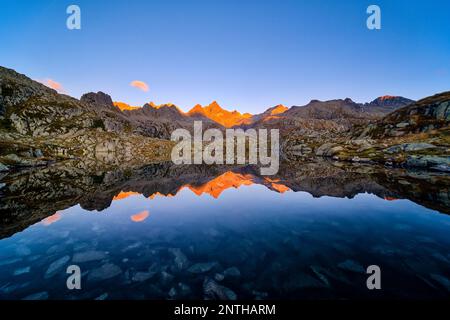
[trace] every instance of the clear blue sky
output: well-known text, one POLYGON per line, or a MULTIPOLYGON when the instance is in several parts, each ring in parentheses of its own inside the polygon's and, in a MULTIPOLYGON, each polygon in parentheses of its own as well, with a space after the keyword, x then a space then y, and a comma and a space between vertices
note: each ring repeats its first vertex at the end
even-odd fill
POLYGON ((61 83, 67 93, 78 98, 82 93, 101 90, 108 93, 116 100, 138 105, 151 101, 158 103, 171 102, 186 110, 197 103, 207 104, 216 99, 225 108, 255 113, 280 103, 288 106, 305 104, 312 99, 329 99, 350 97, 356 101, 364 102, 385 94, 400 95, 416 99, 450 89, 450 1, 362 0, 357 1, 209 0, 151 1, 77 0, 0 0, 0 64, 39 80, 49 78, 61 83), (366 7, 371 4, 378 4, 382 11, 382 30, 372 32, 366 28, 366 7), (81 7, 82 29, 71 31, 66 28, 66 7, 74 3, 81 7), (146 93, 128 85, 132 80, 141 80, 149 85, 150 90, 146 93))

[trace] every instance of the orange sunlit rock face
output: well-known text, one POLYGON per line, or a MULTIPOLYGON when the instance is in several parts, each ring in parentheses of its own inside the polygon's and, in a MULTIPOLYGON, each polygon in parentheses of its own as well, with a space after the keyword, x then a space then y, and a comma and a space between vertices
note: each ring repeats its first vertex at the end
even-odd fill
POLYGON ((384 197, 385 200, 389 201, 393 201, 398 200, 398 198, 390 197, 384 197))
POLYGON ((172 197, 175 195, 168 193, 170 194, 165 195, 159 192, 157 192, 149 196, 149 199, 153 199, 157 196, 166 197, 172 197))
MULTIPOLYGON (((236 189, 242 186, 249 186, 255 184, 255 177, 251 174, 242 174, 229 171, 205 183, 198 185, 187 184, 180 187, 173 193, 163 194, 159 192, 154 193, 147 198, 151 200, 157 197, 172 197, 176 196, 178 192, 184 189, 188 189, 198 196, 205 194, 208 194, 217 199, 224 191, 230 188, 234 188, 236 189)), ((274 179, 266 177, 263 183, 259 182, 272 190, 281 193, 292 190, 280 182, 280 179, 274 179)), ((115 200, 121 200, 133 195, 138 195, 141 193, 135 192, 126 192, 122 191, 112 199, 115 200)), ((145 215, 146 210, 140 213, 140 214, 145 215)), ((139 214, 132 216, 139 217, 139 214)))
POLYGON ((141 194, 137 192, 122 192, 124 191, 121 192, 117 195, 113 197, 113 201, 116 200, 121 200, 129 197, 130 196, 137 195, 141 194))
POLYGON ((280 183, 280 179, 273 179, 269 177, 266 177, 265 180, 266 181, 269 183, 269 187, 273 190, 274 190, 280 193, 283 193, 291 190, 290 188, 280 183))
POLYGON ((149 214, 148 210, 145 210, 131 216, 130 219, 134 222, 141 222, 148 218, 149 214))
POLYGON ((271 188, 280 193, 283 193, 287 191, 290 191, 290 188, 282 184, 274 183, 272 183, 271 186, 271 188))
POLYGON ((384 95, 386 96, 382 96, 381 95, 380 100, 382 100, 382 101, 391 99, 398 98, 398 96, 396 96, 384 95))
POLYGON ((268 122, 272 120, 273 120, 281 118, 278 116, 274 116, 270 115, 272 116, 268 116, 264 118, 263 117, 263 122, 268 122))
POLYGON ((175 104, 168 102, 170 103, 159 104, 161 105, 156 104, 153 102, 149 102, 148 105, 154 109, 159 110, 159 109, 168 108, 173 108, 177 110, 182 114, 183 114, 182 110, 180 110, 175 104))
POLYGON ((140 109, 140 107, 135 106, 131 106, 125 103, 121 102, 113 102, 114 106, 118 107, 121 111, 128 110, 133 110, 140 109))
POLYGON ((274 108, 272 109, 270 113, 271 115, 275 115, 283 113, 289 109, 285 106, 280 104, 281 105, 278 105, 274 108))
POLYGON ((202 185, 198 186, 186 185, 185 187, 189 188, 194 193, 199 196, 205 193, 210 195, 215 198, 218 198, 222 192, 229 188, 238 188, 243 185, 253 185, 253 176, 249 174, 238 174, 230 171, 225 173, 218 177, 202 185))
POLYGON ((193 107, 188 113, 188 115, 202 115, 226 127, 232 127, 236 125, 240 125, 248 123, 251 121, 252 115, 248 113, 241 114, 237 111, 233 111, 231 112, 221 108, 219 104, 215 101, 210 104, 210 105, 203 107, 199 104, 193 107))
POLYGON ((42 220, 42 224, 46 226, 48 226, 60 220, 61 218, 61 214, 60 216, 59 212, 56 212, 56 213, 42 220))

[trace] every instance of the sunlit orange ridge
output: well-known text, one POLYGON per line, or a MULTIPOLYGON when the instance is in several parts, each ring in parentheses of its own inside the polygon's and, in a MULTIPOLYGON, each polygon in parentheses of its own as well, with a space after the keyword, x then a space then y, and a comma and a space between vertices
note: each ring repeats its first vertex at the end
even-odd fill
MULTIPOLYGON (((182 186, 173 194, 164 194, 157 192, 149 196, 149 199, 153 199, 158 196, 165 197, 173 197, 180 191, 184 189, 188 189, 198 196, 205 194, 208 194, 217 199, 224 191, 230 188, 233 188, 237 189, 242 186, 249 186, 255 184, 254 179, 255 177, 251 174, 244 174, 236 173, 229 171, 205 183, 198 185, 187 184, 182 186)), ((267 186, 270 189, 280 193, 283 193, 292 189, 280 183, 280 179, 265 178, 263 184, 267 186)), ((121 192, 112 199, 114 200, 121 200, 134 195, 138 195, 138 192, 121 192)))

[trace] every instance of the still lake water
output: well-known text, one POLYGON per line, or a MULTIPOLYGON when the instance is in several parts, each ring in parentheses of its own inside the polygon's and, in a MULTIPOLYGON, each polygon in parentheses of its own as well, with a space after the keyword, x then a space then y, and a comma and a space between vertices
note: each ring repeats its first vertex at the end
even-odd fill
MULTIPOLYGON (((281 299, 303 299, 450 298, 450 216, 405 199, 376 195, 364 188, 346 197, 312 194, 301 190, 281 178, 271 180, 247 173, 229 171, 217 173, 203 182, 191 175, 189 184, 184 180, 172 191, 161 191, 168 185, 158 176, 162 186, 144 191, 140 180, 123 190, 121 186, 128 178, 110 184, 112 198, 98 211, 80 204, 81 200, 75 197, 73 204, 48 214, 45 218, 21 228, 0 240, 0 299, 281 299), (81 290, 69 290, 66 285, 68 265, 78 265, 81 270, 81 290), (366 268, 370 265, 378 265, 381 270, 381 290, 368 290, 366 268)), ((12 209, 12 195, 6 192, 5 200, 12 209)), ((21 198, 16 196, 14 204, 21 203, 21 198)), ((351 182, 346 181, 344 186, 334 186, 343 189, 351 182)), ((448 193, 448 185, 439 188, 448 193)), ((169 181, 182 180, 175 176, 169 181)))

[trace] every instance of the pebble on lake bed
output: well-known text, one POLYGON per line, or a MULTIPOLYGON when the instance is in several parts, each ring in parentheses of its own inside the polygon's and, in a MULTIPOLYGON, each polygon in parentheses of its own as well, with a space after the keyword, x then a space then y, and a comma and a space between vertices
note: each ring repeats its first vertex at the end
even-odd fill
POLYGON ((218 265, 217 262, 209 262, 207 263, 197 263, 191 266, 188 270, 189 272, 194 273, 205 273, 211 270, 216 266, 218 265))

